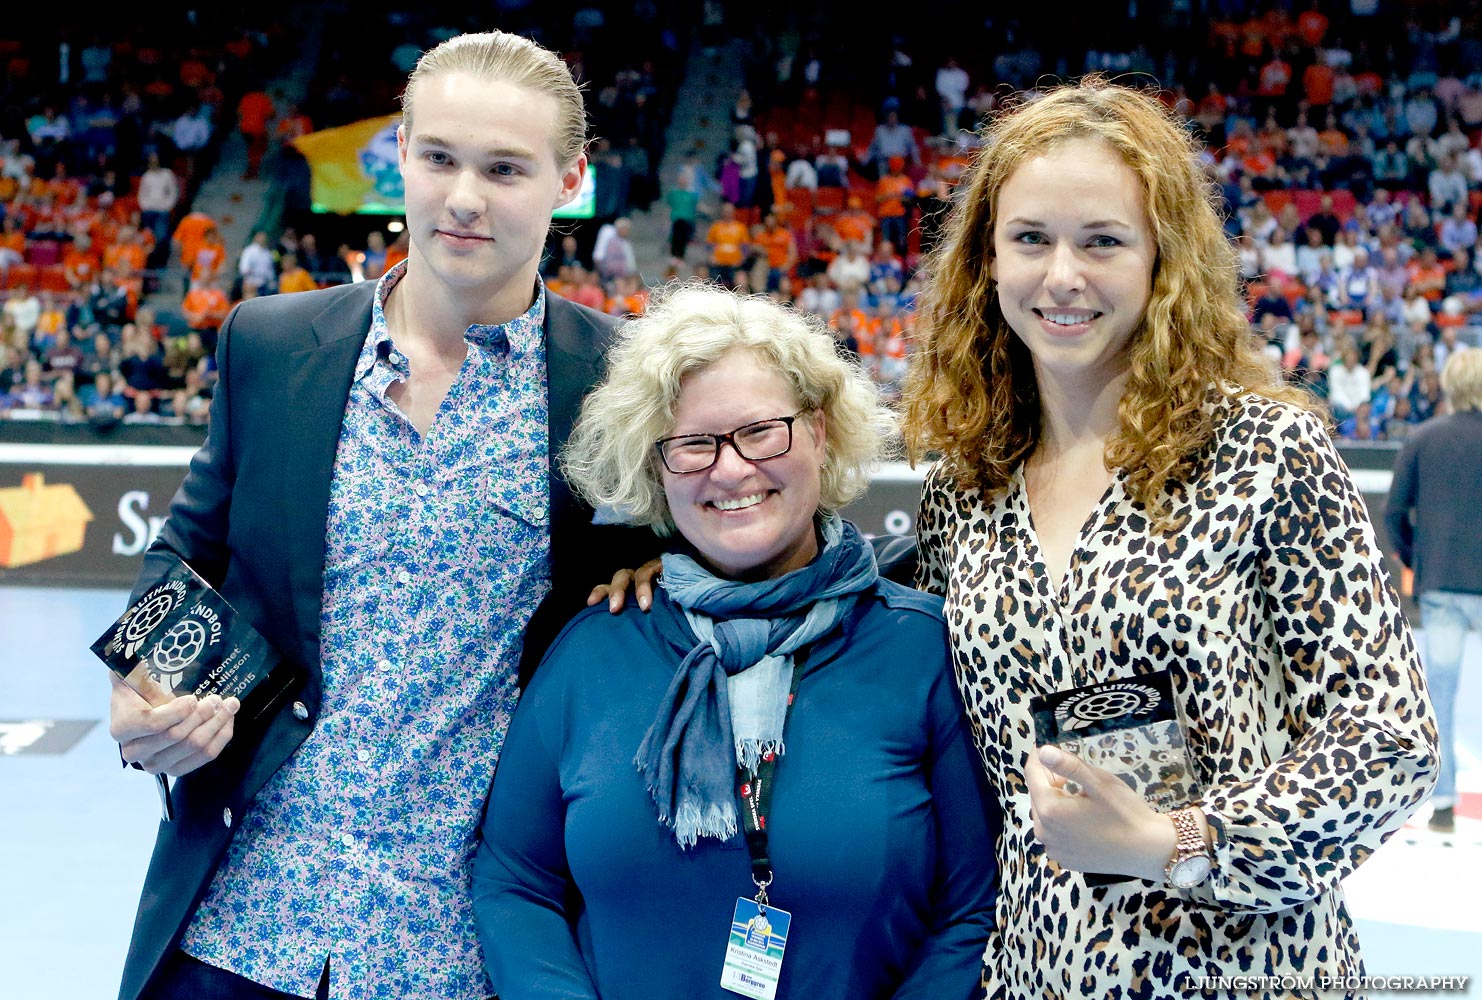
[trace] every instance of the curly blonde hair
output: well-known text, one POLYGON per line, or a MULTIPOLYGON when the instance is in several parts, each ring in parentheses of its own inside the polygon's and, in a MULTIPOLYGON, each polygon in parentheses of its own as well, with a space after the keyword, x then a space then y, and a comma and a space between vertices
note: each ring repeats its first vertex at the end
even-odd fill
POLYGON ((1029 351, 1005 321, 991 276, 997 203, 1004 184, 1023 163, 1070 139, 1093 138, 1106 142, 1137 177, 1157 254, 1149 303, 1128 344, 1129 375, 1118 409, 1118 427, 1106 444, 1105 465, 1126 470, 1128 495, 1154 513, 1163 510, 1162 489, 1190 473, 1196 456, 1213 438, 1220 408, 1209 406, 1212 396, 1228 402, 1243 391, 1312 409, 1311 397, 1278 382, 1252 340, 1240 291, 1236 254, 1215 211, 1215 186, 1201 173, 1194 141, 1154 96, 1092 76, 1007 107, 992 123, 963 183, 965 189, 926 268, 929 277, 919 310, 918 342, 903 396, 905 441, 913 463, 930 451, 940 452, 953 483, 989 494, 1006 489, 1017 466, 1036 449, 1042 429, 1039 391, 1029 351))
POLYGON ((823 323, 761 295, 742 296, 703 282, 676 283, 656 290, 643 316, 624 324, 609 354, 604 382, 586 397, 577 423, 559 459, 563 473, 575 492, 594 506, 612 509, 664 536, 674 529, 662 483, 655 441, 673 431, 674 416, 685 379, 737 349, 752 351, 789 382, 801 410, 821 410, 827 426, 819 506, 826 513, 841 509, 868 489, 872 467, 885 456, 897 419, 882 403, 877 388, 859 368, 841 357, 823 323))

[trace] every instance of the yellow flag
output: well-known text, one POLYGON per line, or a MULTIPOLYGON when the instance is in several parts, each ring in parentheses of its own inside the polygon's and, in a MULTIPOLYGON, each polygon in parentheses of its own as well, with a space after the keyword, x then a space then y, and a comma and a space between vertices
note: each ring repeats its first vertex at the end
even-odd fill
POLYGON ((396 146, 396 130, 400 115, 387 115, 310 133, 293 140, 293 144, 309 163, 311 171, 311 196, 314 210, 342 214, 365 212, 381 214, 401 214, 404 210, 404 199, 396 146))

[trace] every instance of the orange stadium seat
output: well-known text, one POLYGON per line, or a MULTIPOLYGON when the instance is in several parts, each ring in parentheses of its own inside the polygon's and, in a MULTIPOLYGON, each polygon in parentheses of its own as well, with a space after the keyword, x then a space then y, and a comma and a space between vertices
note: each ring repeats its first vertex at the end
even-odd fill
POLYGON ((5 275, 4 288, 9 289, 19 288, 22 284, 34 288, 38 279, 38 270, 33 264, 23 262, 12 265, 5 275))
POLYGON ((41 266, 39 276, 39 290, 64 293, 70 291, 71 287, 67 277, 66 267, 59 263, 41 266))
POLYGON ((788 202, 793 206, 793 210, 799 218, 813 214, 815 199, 815 192, 808 188, 789 188, 786 192, 788 202))
POLYGON ((815 209, 820 212, 831 213, 841 211, 845 204, 845 192, 843 188, 820 187, 815 194, 815 209))

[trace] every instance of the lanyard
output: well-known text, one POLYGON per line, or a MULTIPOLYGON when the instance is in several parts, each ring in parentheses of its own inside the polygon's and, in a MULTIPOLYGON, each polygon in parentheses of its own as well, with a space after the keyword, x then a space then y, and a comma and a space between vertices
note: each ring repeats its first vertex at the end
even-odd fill
MULTIPOLYGON (((776 753, 768 752, 762 755, 754 775, 741 766, 737 767, 737 782, 746 844, 751 858, 751 877, 758 890, 755 900, 761 912, 765 913, 768 902, 767 889, 773 881, 773 873, 768 850, 768 825, 776 766, 776 753)), ((783 726, 784 736, 795 702, 806 655, 800 651, 795 657, 783 726)))

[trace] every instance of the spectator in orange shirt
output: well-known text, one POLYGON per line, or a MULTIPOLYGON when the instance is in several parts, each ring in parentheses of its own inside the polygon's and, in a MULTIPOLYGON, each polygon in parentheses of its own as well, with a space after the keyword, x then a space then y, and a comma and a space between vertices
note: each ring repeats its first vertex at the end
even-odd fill
POLYGON ((1280 51, 1286 46, 1288 38, 1294 31, 1289 12, 1283 6, 1274 4, 1269 6, 1263 18, 1265 35, 1268 42, 1274 51, 1280 51))
POLYGON ((880 309, 882 315, 880 319, 881 329, 877 336, 876 355, 877 359, 876 378, 888 398, 898 398, 907 370, 910 347, 909 332, 904 318, 898 314, 884 315, 888 306, 882 302, 880 309))
POLYGON ((189 260, 192 284, 201 285, 207 284, 220 274, 226 259, 226 248, 218 229, 213 225, 205 230, 196 248, 194 257, 189 260))
POLYGON ((1336 115, 1329 111, 1325 117, 1324 129, 1319 133, 1319 147, 1323 154, 1331 158, 1346 158, 1349 154, 1350 145, 1348 136, 1339 125, 1336 115))
POLYGON ((91 281, 99 265, 99 255, 93 250, 90 237, 80 232, 64 249, 61 262, 64 266, 67 282, 74 291, 82 288, 91 281))
POLYGON ((53 178, 46 183, 46 188, 55 203, 59 206, 73 205, 84 188, 80 182, 68 176, 65 162, 57 162, 54 167, 53 178))
POLYGON ((141 235, 133 226, 126 225, 120 228, 114 239, 104 250, 102 263, 104 267, 114 270, 121 276, 130 277, 136 276, 145 269, 148 253, 141 235))
POLYGON ((182 302, 182 313, 190 329, 203 334, 203 338, 214 342, 214 336, 230 310, 230 301, 221 286, 221 278, 217 276, 202 284, 193 285, 182 302))
POLYGON ((887 170, 877 183, 876 198, 876 209, 879 219, 882 240, 902 248, 907 246, 908 224, 907 199, 915 186, 904 171, 905 161, 903 157, 890 157, 887 162, 887 170))
POLYGON ((189 270, 193 265, 207 229, 215 228, 215 220, 204 212, 194 211, 184 217, 177 225, 172 235, 172 242, 179 252, 182 265, 189 270))
POLYGON ((1215 19, 1209 22, 1208 46, 1212 55, 1217 55, 1227 60, 1233 60, 1236 56, 1240 39, 1240 27, 1230 20, 1215 19))
POLYGON ((570 291, 570 300, 600 311, 606 311, 607 297, 599 282, 596 272, 573 265, 572 272, 575 285, 570 291))
POLYGON ((762 232, 758 240, 766 255, 767 273, 764 290, 769 293, 777 291, 781 287, 783 280, 791 276, 798 261, 796 241, 788 228, 781 225, 776 214, 769 214, 764 221, 762 232))
POLYGON ((1440 301, 1444 293, 1446 278, 1445 267, 1440 263, 1436 250, 1432 247, 1425 247, 1420 252, 1419 256, 1409 264, 1407 288, 1418 291, 1427 302, 1434 304, 1440 301))
POLYGON ((618 277, 615 282, 616 287, 614 295, 608 301, 606 311, 612 315, 632 317, 642 315, 648 303, 649 292, 642 284, 641 278, 636 274, 627 274, 618 277))
POLYGON ((269 122, 273 118, 276 109, 270 96, 260 88, 244 93, 238 104, 238 126, 247 147, 247 166, 243 176, 244 180, 257 178, 268 144, 269 122))
POLYGON ((834 332, 836 340, 849 352, 856 356, 866 371, 873 371, 875 367, 877 320, 860 306, 858 292, 847 290, 841 293, 841 306, 829 315, 828 325, 834 332))
POLYGON ((44 291, 41 296, 41 304, 36 324, 32 333, 36 346, 49 348, 59 333, 65 331, 66 307, 57 302, 55 295, 49 291, 44 291))
POLYGON ((1297 18, 1297 34, 1306 45, 1315 49, 1321 45, 1329 24, 1329 20, 1320 10, 1320 0, 1310 0, 1310 7, 1297 18))
POLYGON ((1239 26, 1240 44, 1240 54, 1249 59, 1257 59, 1265 52, 1267 39, 1265 23, 1258 17, 1253 16, 1239 26))
POLYGON ((1302 81, 1307 104, 1316 109, 1323 110, 1332 105, 1334 94, 1335 69, 1319 58, 1304 70, 1302 81))
POLYGON ((278 285, 279 293, 292 293, 313 290, 319 286, 311 274, 299 264, 297 256, 291 252, 283 255, 280 262, 281 272, 279 276, 278 285))
POLYGON ((1273 49, 1271 58, 1260 68, 1257 93, 1267 109, 1285 108, 1288 87, 1292 79, 1292 67, 1282 57, 1279 50, 1273 49))
POLYGON ((404 229, 386 250, 384 270, 388 271, 402 261, 407 259, 409 251, 409 232, 404 229))
POLYGON ((214 80, 214 76, 204 61, 199 49, 191 49, 186 59, 181 62, 178 72, 178 78, 185 87, 192 90, 198 90, 214 80))
POLYGON ((862 200, 855 195, 848 198, 846 210, 838 214, 833 221, 833 227, 841 242, 859 244, 862 252, 867 253, 872 249, 874 242, 875 217, 864 209, 862 200))
POLYGON ((21 218, 16 214, 8 212, 4 217, 3 228, 0 228, 0 249, 10 250, 17 255, 23 257, 25 249, 26 235, 21 218))
POLYGON ((748 236, 746 225, 737 220, 735 206, 725 202, 722 206, 722 217, 711 224, 707 231, 706 240, 710 250, 709 259, 711 278, 729 287, 734 287, 737 271, 744 259, 748 236))

